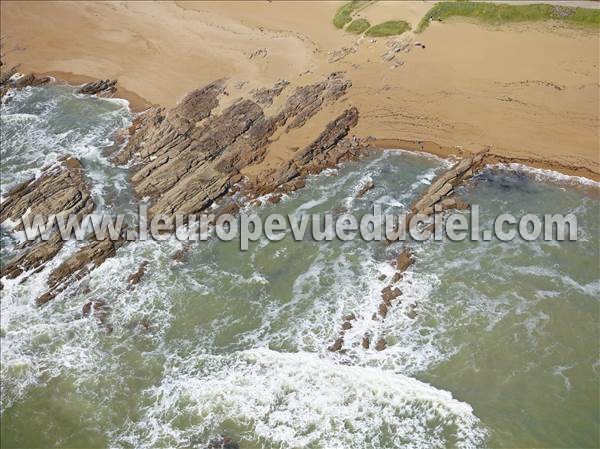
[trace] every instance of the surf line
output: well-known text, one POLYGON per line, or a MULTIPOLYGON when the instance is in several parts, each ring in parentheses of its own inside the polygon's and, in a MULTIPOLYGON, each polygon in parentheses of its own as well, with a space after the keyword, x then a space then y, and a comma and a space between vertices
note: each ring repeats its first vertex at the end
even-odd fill
MULTIPOLYGON (((427 190, 411 205, 409 213, 403 222, 397 224, 396 241, 402 232, 407 232, 412 217, 419 215, 430 217, 436 212, 451 210, 468 210, 471 206, 463 200, 456 197, 455 190, 472 177, 485 166, 485 156, 489 152, 489 148, 458 161, 451 168, 437 176, 432 182, 427 190)), ((395 260, 389 262, 396 271, 391 280, 381 291, 381 301, 376 312, 372 316, 372 321, 380 321, 385 320, 389 310, 395 303, 401 302, 402 291, 397 287, 397 283, 402 279, 406 270, 414 264, 414 253, 410 248, 405 246, 400 252, 395 260)), ((346 331, 352 328, 352 321, 356 320, 356 313, 351 313, 344 316, 337 339, 326 349, 332 352, 345 352, 344 339, 346 331)), ((370 348, 373 333, 367 330, 362 338, 361 346, 366 350, 370 348)), ((387 348, 387 341, 384 335, 379 335, 375 344, 375 349, 380 352, 387 348)), ((413 320, 416 316, 416 305, 412 304, 407 316, 413 320)), ((431 222, 423 223, 425 229, 431 232, 436 226, 431 218, 431 222)), ((393 243, 394 239, 389 239, 384 242, 388 245, 393 243)), ((437 214, 435 219, 442 218, 437 214)))

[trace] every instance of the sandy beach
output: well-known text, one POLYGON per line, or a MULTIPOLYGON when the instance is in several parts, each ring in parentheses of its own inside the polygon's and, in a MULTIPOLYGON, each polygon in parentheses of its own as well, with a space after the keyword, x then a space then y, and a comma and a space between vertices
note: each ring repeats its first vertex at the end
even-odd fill
POLYGON ((0 444, 1 448, 238 449, 367 449, 598 448, 600 425, 600 257, 600 1, 372 1, 10 1, 0 1, 0 444))
MULTIPOLYGON (((359 37, 335 28, 331 19, 342 2, 105 2, 2 2, 2 34, 7 38, 6 59, 9 64, 21 63, 21 70, 49 74, 76 84, 92 78, 118 78, 120 89, 118 95, 129 99, 134 110, 143 110, 147 104, 171 107, 188 92, 218 78, 228 78, 231 101, 255 88, 269 86, 281 79, 289 80, 292 86, 306 84, 338 70, 353 82, 343 106, 354 105, 361 113, 355 133, 361 137, 374 137, 380 146, 401 146, 448 155, 488 149, 501 160, 511 160, 600 180, 599 143, 599 41, 597 31, 567 28, 553 23, 522 24, 498 27, 456 20, 433 24, 423 33, 402 36, 411 41, 410 52, 402 53, 393 64, 383 59, 389 39, 359 37), (425 48, 413 47, 414 42, 421 42, 425 48)), ((262 167, 272 167, 289 157, 291 147, 301 147, 309 142, 338 110, 326 107, 301 130, 285 136, 271 147, 262 167)), ((434 2, 379 2, 357 14, 375 22, 391 17, 407 20, 414 28, 434 2)), ((261 166, 250 171, 259 174, 261 166)))

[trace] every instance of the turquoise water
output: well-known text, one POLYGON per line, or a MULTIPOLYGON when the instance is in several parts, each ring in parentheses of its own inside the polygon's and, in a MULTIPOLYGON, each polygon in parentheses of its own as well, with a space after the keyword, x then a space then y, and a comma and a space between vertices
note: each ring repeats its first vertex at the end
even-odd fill
MULTIPOLYGON (((186 262, 175 262, 171 257, 183 244, 178 241, 133 243, 46 306, 38 309, 33 300, 43 291, 48 271, 77 247, 69 243, 51 266, 20 284, 6 280, 1 303, 2 447, 204 448, 212 437, 227 433, 244 448, 446 448, 599 447, 600 295, 600 209, 596 188, 544 174, 508 169, 486 171, 460 192, 468 201, 482 205, 482 228, 498 213, 576 213, 579 226, 578 242, 431 242, 413 245, 417 260, 400 283, 402 302, 391 309, 385 321, 372 320, 393 270, 389 264, 402 246, 360 241, 294 242, 289 234, 281 242, 255 241, 246 252, 239 252, 239 242, 202 241, 191 247, 186 262), (92 298, 110 303, 110 334, 92 318, 81 318, 81 306, 92 298), (330 353, 326 348, 336 339, 344 314, 357 315, 345 338, 346 353, 330 353), (149 261, 148 272, 136 289, 128 289, 126 279, 144 259, 149 261), (389 348, 380 352, 360 346, 366 331, 373 341, 385 335, 389 348)), ((114 168, 106 157, 115 130, 131 121, 124 103, 75 96, 69 87, 26 89, 2 107, 2 192, 67 153, 81 157, 102 210, 134 210, 125 168, 114 168)), ((405 152, 387 151, 311 178, 306 187, 275 205, 253 209, 261 215, 276 213, 326 212, 345 207, 360 215, 379 203, 386 210, 402 212, 449 162, 405 152), (355 193, 370 178, 376 187, 357 200, 355 193)), ((13 252, 10 235, 3 234, 3 261, 13 252)))

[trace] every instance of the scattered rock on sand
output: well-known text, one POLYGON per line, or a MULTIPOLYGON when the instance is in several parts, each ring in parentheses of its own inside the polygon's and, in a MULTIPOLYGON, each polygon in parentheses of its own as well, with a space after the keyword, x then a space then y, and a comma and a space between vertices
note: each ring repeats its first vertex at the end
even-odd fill
POLYGON ((262 88, 253 90, 251 93, 253 97, 257 102, 262 105, 268 106, 272 104, 275 97, 279 96, 284 89, 290 84, 288 80, 280 80, 271 88, 262 88))
POLYGON ((117 80, 100 80, 93 82, 87 83, 81 86, 75 93, 90 95, 108 96, 116 92, 117 88, 116 89, 117 80))
POLYGON ((251 59, 260 58, 264 58, 268 55, 269 51, 267 48, 259 48, 248 55, 248 58, 251 59))

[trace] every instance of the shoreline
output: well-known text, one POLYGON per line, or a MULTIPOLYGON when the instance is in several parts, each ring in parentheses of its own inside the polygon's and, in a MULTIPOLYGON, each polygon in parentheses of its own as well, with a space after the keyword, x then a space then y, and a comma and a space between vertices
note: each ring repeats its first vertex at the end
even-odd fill
MULTIPOLYGON (((97 81, 97 78, 85 75, 68 72, 58 71, 46 71, 44 72, 32 72, 37 76, 49 76, 55 79, 56 84, 66 84, 72 86, 80 86, 86 83, 97 81)), ((129 107, 132 113, 136 114, 142 112, 155 105, 154 105, 136 93, 121 87, 117 82, 117 91, 110 97, 102 97, 105 98, 117 98, 125 100, 129 103, 129 107)))
MULTIPOLYGON (((368 148, 377 150, 404 151, 429 154, 446 159, 451 158, 463 158, 478 152, 466 149, 460 145, 452 146, 444 146, 429 140, 415 140, 400 138, 380 138, 373 136, 364 137, 368 148)), ((504 164, 516 164, 535 169, 549 170, 570 177, 581 177, 596 183, 600 183, 600 174, 586 167, 572 165, 555 161, 551 162, 536 158, 525 158, 503 155, 499 153, 495 153, 492 147, 484 159, 487 165, 504 164)), ((117 91, 110 97, 101 97, 108 98, 122 99, 128 102, 130 111, 134 115, 140 114, 152 107, 160 107, 160 105, 153 104, 136 93, 122 87, 117 82, 117 91)), ((37 76, 51 76, 56 84, 65 84, 75 87, 98 80, 96 78, 86 75, 60 71, 43 71, 41 72, 31 72, 37 76)))
MULTIPOLYGON (((593 171, 585 167, 570 165, 557 162, 549 162, 542 159, 513 157, 495 153, 493 148, 491 148, 485 158, 485 162, 490 165, 499 164, 517 164, 532 168, 552 171, 564 175, 572 177, 579 177, 587 179, 596 183, 600 183, 600 174, 593 171)), ((446 147, 430 141, 421 141, 401 139, 389 139, 369 138, 367 141, 373 148, 381 150, 392 150, 399 149, 430 154, 444 158, 456 157, 459 158, 474 154, 476 152, 457 147, 446 147)))
MULTIPOLYGON (((2 2, 2 25, 11 42, 5 44, 4 62, 9 66, 22 62, 19 72, 47 74, 71 85, 99 79, 116 79, 118 90, 113 96, 127 100, 134 114, 153 106, 173 108, 187 93, 220 79, 226 79, 226 91, 215 114, 230 106, 237 98, 250 97, 258 90, 270 89, 281 80, 289 82, 288 91, 320 80, 335 72, 343 73, 352 84, 342 105, 327 105, 300 130, 276 133, 262 163, 249 167, 244 174, 257 177, 290 161, 297 147, 306 147, 345 106, 355 106, 361 115, 353 134, 377 148, 405 148, 442 156, 462 156, 489 149, 491 162, 518 163, 600 181, 599 115, 598 44, 597 34, 545 23, 518 24, 496 27, 456 20, 432 23, 423 34, 405 33, 399 37, 369 39, 334 28, 332 18, 341 2, 258 2, 251 4, 219 2, 106 3, 82 4, 51 2, 25 4, 8 1, 2 2)), ((380 2, 358 14, 374 23, 393 16, 407 20, 414 28, 432 4, 424 2, 380 2)), ((274 116, 282 102, 274 97, 264 109, 267 116, 274 116)))

